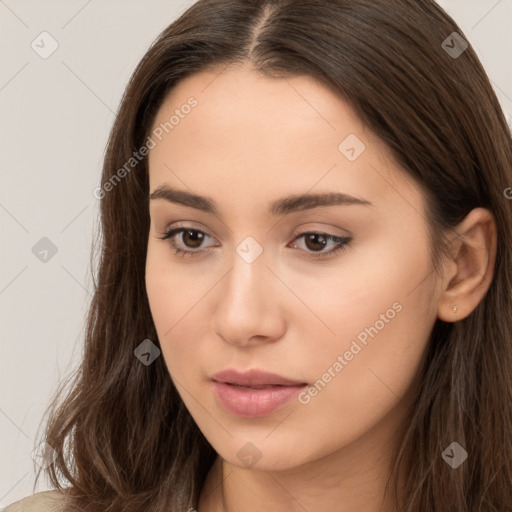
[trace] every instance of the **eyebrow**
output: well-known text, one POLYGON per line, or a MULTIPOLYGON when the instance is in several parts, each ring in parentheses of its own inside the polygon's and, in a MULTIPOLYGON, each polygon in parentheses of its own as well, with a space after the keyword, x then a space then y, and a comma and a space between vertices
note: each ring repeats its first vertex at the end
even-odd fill
MULTIPOLYGON (((319 207, 323 207, 343 205, 352 205, 375 206, 371 202, 361 198, 357 198, 343 193, 324 193, 293 195, 279 199, 270 205, 268 212, 271 216, 282 216, 293 212, 307 210, 319 207)), ((218 207, 213 199, 186 191, 171 188, 166 185, 159 185, 150 195, 150 200, 164 199, 169 202, 194 208, 215 215, 219 214, 218 207)))

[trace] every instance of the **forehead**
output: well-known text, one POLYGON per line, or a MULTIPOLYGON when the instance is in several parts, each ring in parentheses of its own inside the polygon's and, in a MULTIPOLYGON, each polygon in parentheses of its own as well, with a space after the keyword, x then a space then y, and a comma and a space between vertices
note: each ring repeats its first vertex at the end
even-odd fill
MULTIPOLYGON (((318 132, 338 132, 338 138, 346 128, 361 133, 365 128, 349 105, 345 102, 331 89, 309 76, 296 76, 284 78, 268 78, 248 65, 237 64, 224 68, 215 68, 195 73, 180 81, 168 94, 154 120, 153 128, 168 121, 173 113, 185 109, 191 97, 197 100, 197 104, 185 118, 189 117, 192 121, 180 125, 193 124, 198 129, 198 124, 193 122, 200 120, 202 128, 218 131, 232 127, 246 127, 248 131, 243 133, 249 142, 251 135, 279 133, 282 137, 302 129, 313 136, 318 132)), ((177 125, 172 128, 173 134, 185 130, 177 125)))
POLYGON ((361 121, 349 104, 332 90, 311 77, 269 78, 247 66, 230 66, 194 73, 177 84, 166 97, 153 122, 152 131, 160 129, 161 137, 149 155, 150 191, 163 183, 184 186, 202 192, 233 186, 237 191, 246 190, 248 194, 282 195, 283 191, 303 193, 317 186, 366 197, 373 202, 378 197, 382 198, 401 185, 410 186, 404 173, 397 173, 386 147, 361 121), (347 146, 353 146, 360 155, 355 160, 347 158, 347 146))

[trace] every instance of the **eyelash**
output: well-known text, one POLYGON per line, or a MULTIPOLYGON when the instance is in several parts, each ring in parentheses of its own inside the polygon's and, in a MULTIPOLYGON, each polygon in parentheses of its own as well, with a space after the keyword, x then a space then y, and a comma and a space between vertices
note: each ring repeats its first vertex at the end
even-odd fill
MULTIPOLYGON (((347 249, 347 246, 352 239, 349 237, 339 237, 321 232, 310 231, 299 234, 294 240, 310 235, 320 235, 328 241, 338 242, 338 245, 334 248, 326 252, 317 253, 309 251, 313 258, 322 258, 331 257, 347 249)), ((197 229, 187 228, 175 228, 164 233, 162 237, 156 237, 162 240, 168 240, 169 245, 175 250, 175 254, 181 257, 197 255, 208 250, 184 250, 177 246, 173 239, 175 235, 188 231, 199 233, 208 236, 207 233, 197 229)))

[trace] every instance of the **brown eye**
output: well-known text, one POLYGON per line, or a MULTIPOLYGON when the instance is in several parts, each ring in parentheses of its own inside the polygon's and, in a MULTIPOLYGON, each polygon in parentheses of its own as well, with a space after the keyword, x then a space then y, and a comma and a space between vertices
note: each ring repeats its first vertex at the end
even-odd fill
POLYGON ((200 247, 204 239, 204 233, 200 231, 187 229, 188 230, 183 230, 182 235, 182 240, 185 246, 196 249, 200 247))
POLYGON ((340 237, 324 233, 310 232, 306 232, 296 237, 296 240, 303 239, 305 248, 301 250, 314 258, 330 257, 333 256, 339 252, 345 250, 352 239, 351 237, 340 237), (330 250, 324 250, 329 244, 332 243, 330 250))
POLYGON ((198 255, 207 251, 207 248, 202 249, 202 245, 205 239, 210 237, 205 233, 197 229, 185 228, 176 228, 164 233, 164 236, 158 238, 162 240, 167 240, 169 244, 175 251, 176 255, 187 256, 198 255), (177 237, 181 234, 180 238, 177 237))
POLYGON ((327 236, 317 233, 309 233, 311 234, 306 234, 304 239, 307 247, 314 251, 320 251, 326 246, 327 242, 327 236))

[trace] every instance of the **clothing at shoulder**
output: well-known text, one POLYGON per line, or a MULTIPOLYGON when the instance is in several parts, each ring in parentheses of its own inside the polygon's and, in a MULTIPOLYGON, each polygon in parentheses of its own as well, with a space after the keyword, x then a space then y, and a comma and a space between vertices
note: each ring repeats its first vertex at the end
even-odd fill
POLYGON ((64 493, 58 490, 39 492, 31 496, 26 497, 8 506, 3 512, 64 512, 63 504, 64 498, 64 493))

